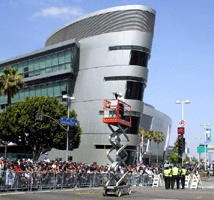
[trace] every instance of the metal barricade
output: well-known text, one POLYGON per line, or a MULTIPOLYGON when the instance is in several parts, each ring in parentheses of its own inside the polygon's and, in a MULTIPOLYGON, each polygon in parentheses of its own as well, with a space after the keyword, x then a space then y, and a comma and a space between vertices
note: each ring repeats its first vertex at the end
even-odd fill
MULTIPOLYGON (((104 173, 86 172, 82 173, 70 172, 45 172, 37 171, 31 172, 21 171, 17 172, 7 170, 9 171, 0 171, 0 191, 16 191, 20 190, 29 191, 33 190, 52 189, 74 188, 75 187, 101 187, 105 185, 108 180, 111 180, 111 173, 104 173)), ((128 174, 125 180, 128 183, 133 186, 151 186, 153 181, 153 175, 143 174, 138 173, 136 174, 128 174)), ((160 187, 162 180, 162 175, 160 175, 160 187)))
POLYGON ((54 172, 41 172, 41 190, 42 188, 55 189, 55 185, 56 181, 55 174, 54 172))
POLYGON ((86 172, 78 174, 78 181, 80 182, 77 182, 79 188, 80 187, 92 187, 93 185, 94 174, 93 173, 89 173, 86 172))
POLYGON ((39 171, 35 172, 34 171, 31 175, 31 179, 30 190, 35 189, 40 190, 38 189, 42 189, 42 173, 39 171))
POLYGON ((109 179, 108 176, 109 178, 109 174, 107 173, 94 173, 93 176, 93 187, 100 187, 106 185, 106 184, 109 179))
POLYGON ((139 186, 140 178, 141 175, 139 174, 135 174, 131 176, 131 185, 134 186, 139 186))
POLYGON ((78 178, 76 173, 72 172, 68 172, 66 173, 58 174, 60 175, 59 178, 61 178, 61 184, 62 188, 71 188, 75 187, 78 181, 78 178))
POLYGON ((29 172, 19 172, 7 170, 8 171, 1 171, 0 174, 0 191, 18 190, 22 189, 23 190, 29 190, 30 188, 30 178, 31 176, 29 172))

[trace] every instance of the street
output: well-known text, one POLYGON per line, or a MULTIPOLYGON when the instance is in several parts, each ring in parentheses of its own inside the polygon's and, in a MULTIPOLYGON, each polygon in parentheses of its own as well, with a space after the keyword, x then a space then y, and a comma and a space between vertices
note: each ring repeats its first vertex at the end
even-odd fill
MULTIPOLYGON (((118 198, 118 197, 114 196, 109 196, 103 197, 103 188, 84 188, 80 189, 74 189, 56 190, 40 191, 30 192, 32 193, 26 192, 18 192, 4 193, 0 194, 0 199, 3 200, 34 200, 43 199, 72 200, 98 200, 102 199, 105 200, 118 198)), ((151 200, 155 199, 157 200, 168 199, 179 200, 183 199, 188 200, 199 199, 214 200, 214 192, 211 182, 209 188, 200 189, 194 190, 196 189, 188 189, 180 190, 182 189, 167 190, 163 187, 154 188, 150 187, 132 187, 132 195, 125 195, 120 197, 119 198, 124 199, 130 199, 135 200, 139 199, 144 200, 151 200)))

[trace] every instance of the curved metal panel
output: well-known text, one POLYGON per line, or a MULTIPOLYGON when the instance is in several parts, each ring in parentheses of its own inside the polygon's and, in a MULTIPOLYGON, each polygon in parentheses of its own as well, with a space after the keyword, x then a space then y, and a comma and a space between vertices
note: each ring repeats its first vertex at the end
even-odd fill
POLYGON ((149 34, 153 35, 154 30, 155 18, 155 14, 151 12, 144 10, 139 10, 126 10, 110 12, 90 17, 73 23, 61 29, 60 29, 47 39, 45 46, 53 45, 57 43, 76 38, 78 40, 89 37, 106 33, 132 30, 136 30, 149 33, 149 34))

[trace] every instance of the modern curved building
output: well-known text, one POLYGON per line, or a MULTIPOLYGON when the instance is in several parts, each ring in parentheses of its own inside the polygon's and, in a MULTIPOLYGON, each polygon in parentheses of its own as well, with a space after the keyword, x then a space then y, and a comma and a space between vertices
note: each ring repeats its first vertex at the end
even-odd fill
MULTIPOLYGON (((132 106, 132 126, 128 131, 130 142, 127 148, 129 155, 128 164, 134 164, 136 159, 136 154, 139 143, 138 130, 140 125, 146 127, 163 131, 166 138, 165 142, 161 147, 162 155, 168 144, 168 140, 170 132, 171 119, 165 115, 148 106, 144 106, 143 99, 144 89, 146 88, 148 72, 148 60, 150 59, 152 43, 154 33, 155 17, 155 11, 149 7, 138 5, 131 5, 112 8, 101 10, 81 17, 69 22, 56 30, 47 39, 44 48, 39 50, 0 62, 0 74, 4 67, 10 65, 17 68, 24 74, 28 87, 22 91, 14 98, 14 102, 22 100, 27 96, 34 96, 45 95, 56 96, 63 102, 62 94, 68 94, 76 98, 71 104, 71 109, 75 109, 82 127, 83 133, 81 137, 81 141, 80 148, 69 153, 75 161, 80 162, 104 164, 109 163, 106 157, 106 152, 111 146, 107 138, 111 132, 106 125, 102 123, 103 105, 103 100, 113 98, 113 92, 122 92, 125 102, 132 106)), ((54 150, 49 153, 50 159, 58 157, 65 159, 64 152, 54 150)), ((0 100, 3 99, 0 95, 0 100)))

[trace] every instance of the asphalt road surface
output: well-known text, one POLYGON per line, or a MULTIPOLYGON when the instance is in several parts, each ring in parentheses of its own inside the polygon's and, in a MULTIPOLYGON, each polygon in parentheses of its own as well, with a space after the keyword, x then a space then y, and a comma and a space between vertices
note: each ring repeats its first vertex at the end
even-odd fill
POLYGON ((214 189, 210 188, 198 189, 186 189, 182 190, 182 189, 167 190, 163 187, 154 188, 150 187, 132 187, 132 191, 131 195, 124 195, 120 197, 114 196, 115 195, 109 196, 103 196, 103 188, 90 188, 76 189, 54 190, 43 191, 27 192, 20 192, 0 193, 0 199, 3 200, 47 200, 87 200, 99 200, 101 199, 106 200, 119 199, 144 200, 182 200, 180 199, 189 200, 197 199, 206 200, 214 200, 214 189))

